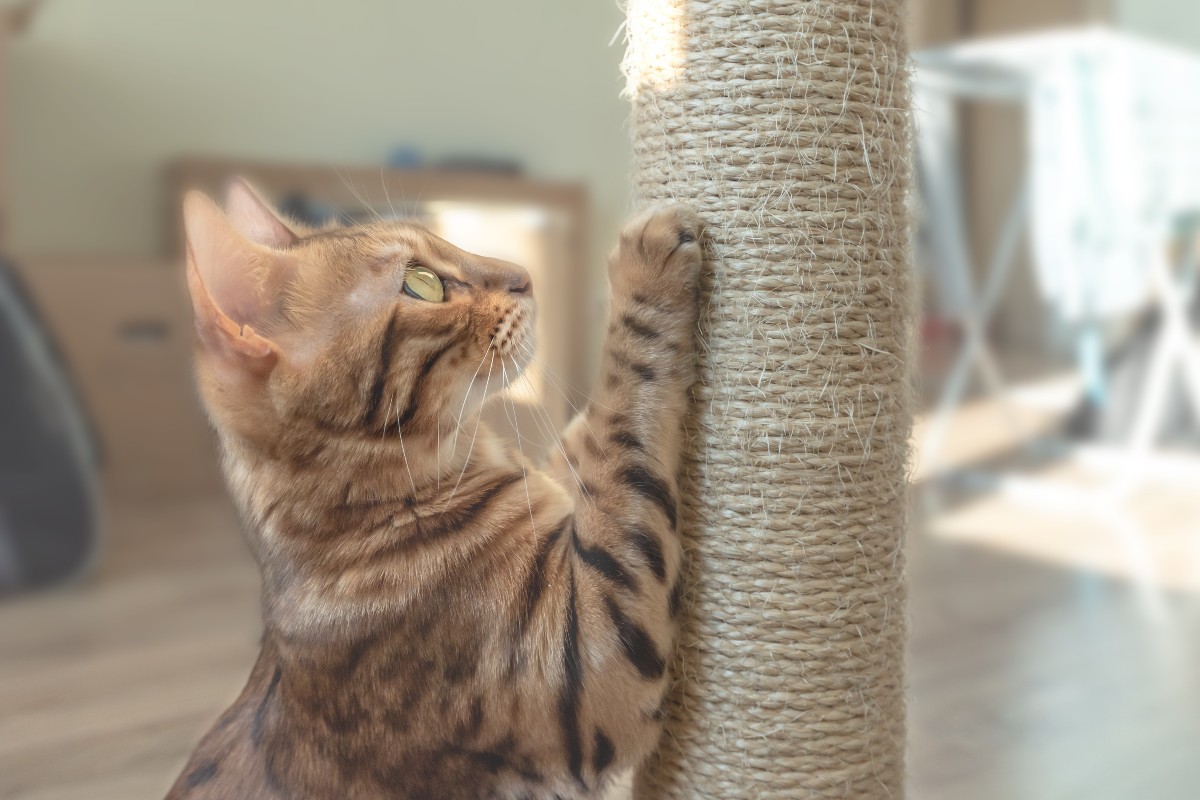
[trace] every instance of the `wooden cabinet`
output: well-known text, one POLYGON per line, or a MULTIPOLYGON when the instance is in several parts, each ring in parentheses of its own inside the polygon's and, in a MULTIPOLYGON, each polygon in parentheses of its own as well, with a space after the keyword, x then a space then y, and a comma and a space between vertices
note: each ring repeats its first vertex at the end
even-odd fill
POLYGON ((220 481, 213 439, 201 410, 192 375, 192 321, 181 262, 156 261, 27 260, 19 266, 33 297, 60 347, 97 430, 103 455, 105 480, 113 495, 148 500, 219 489, 220 481))

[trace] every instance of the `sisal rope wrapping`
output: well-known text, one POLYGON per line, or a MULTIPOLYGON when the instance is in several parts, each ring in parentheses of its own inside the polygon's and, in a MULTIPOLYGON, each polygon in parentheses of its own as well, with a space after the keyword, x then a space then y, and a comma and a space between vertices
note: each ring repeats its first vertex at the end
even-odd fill
POLYGON ((688 557, 686 615, 674 663, 676 678, 663 746, 638 779, 638 798, 788 798, 902 798, 904 791, 904 651, 906 631, 902 558, 910 420, 909 105, 902 0, 629 0, 625 70, 633 112, 635 194, 640 204, 673 198, 694 204, 706 222, 706 278, 701 369, 684 461, 682 530, 688 557))

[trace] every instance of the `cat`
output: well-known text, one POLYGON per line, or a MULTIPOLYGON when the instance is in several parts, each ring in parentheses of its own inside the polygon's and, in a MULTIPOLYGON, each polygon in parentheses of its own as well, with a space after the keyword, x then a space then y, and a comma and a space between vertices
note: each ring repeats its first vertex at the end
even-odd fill
POLYGON ((680 596, 681 547, 676 533, 681 425, 696 372, 693 333, 698 319, 699 218, 683 204, 655 206, 629 221, 610 262, 612 311, 595 400, 563 431, 563 453, 539 471, 477 421, 486 397, 513 380, 531 360, 536 308, 529 274, 516 265, 463 252, 415 223, 378 221, 346 228, 307 231, 277 215, 256 191, 241 181, 232 183, 224 210, 196 191, 184 198, 188 283, 195 313, 197 384, 220 447, 225 475, 262 575, 264 630, 260 655, 240 696, 203 738, 168 795, 168 800, 211 798, 407 798, 561 800, 600 797, 613 776, 638 767, 660 736, 680 596))

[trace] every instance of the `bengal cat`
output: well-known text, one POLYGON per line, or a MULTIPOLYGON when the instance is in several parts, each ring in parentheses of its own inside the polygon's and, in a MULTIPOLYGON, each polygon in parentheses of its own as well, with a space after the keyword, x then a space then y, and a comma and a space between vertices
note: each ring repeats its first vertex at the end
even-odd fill
POLYGON ((609 267, 614 301, 595 400, 563 433, 564 453, 539 472, 477 420, 486 397, 514 380, 533 354, 535 306, 529 275, 518 266, 462 251, 414 223, 382 222, 311 232, 280 219, 246 184, 234 183, 224 212, 198 192, 186 197, 187 275, 196 318, 198 387, 221 446, 225 474, 262 574, 264 630, 261 652, 243 692, 199 744, 168 798, 414 798, 544 800, 600 797, 612 776, 638 766, 659 738, 679 594, 681 548, 675 532, 681 423, 694 370, 693 330, 697 321, 698 218, 684 205, 661 206, 635 217, 624 230, 609 267))

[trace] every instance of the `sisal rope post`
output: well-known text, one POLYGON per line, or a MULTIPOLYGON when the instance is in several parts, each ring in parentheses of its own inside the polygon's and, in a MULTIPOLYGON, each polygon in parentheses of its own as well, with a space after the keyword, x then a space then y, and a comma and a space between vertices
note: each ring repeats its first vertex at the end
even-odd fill
POLYGON ((902 798, 904 790, 906 624, 903 551, 910 416, 909 103, 902 0, 628 0, 626 72, 635 150, 634 185, 638 204, 671 199, 692 203, 705 219, 707 303, 701 323, 701 365, 682 476, 687 609, 675 658, 669 721, 660 750, 638 777, 637 797, 702 799, 902 798))

